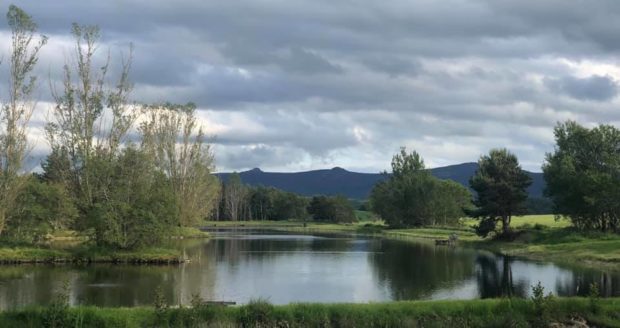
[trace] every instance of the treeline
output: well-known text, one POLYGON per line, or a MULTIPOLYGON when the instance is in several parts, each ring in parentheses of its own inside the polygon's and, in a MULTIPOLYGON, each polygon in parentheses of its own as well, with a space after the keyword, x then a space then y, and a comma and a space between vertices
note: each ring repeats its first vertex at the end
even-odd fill
POLYGON ((528 198, 527 188, 532 184, 531 179, 521 167, 516 156, 505 149, 494 149, 479 158, 477 170, 470 180, 470 186, 474 193, 457 184, 436 179, 426 170, 421 156, 415 151, 408 153, 404 148, 392 159, 392 175, 385 181, 374 186, 370 199, 372 209, 392 226, 414 226, 456 224, 461 217, 470 216, 479 220, 476 230, 482 237, 492 233, 502 236, 510 235, 513 216, 551 209, 558 219, 568 218, 577 229, 619 232, 620 228, 620 130, 610 125, 602 125, 592 128, 586 128, 573 121, 557 124, 554 131, 556 144, 554 151, 548 154, 542 167, 546 184, 545 193, 546 199, 528 198), (497 231, 498 223, 501 229, 497 231))
POLYGON ((0 110, 0 239, 34 243, 53 230, 70 228, 88 236, 98 246, 120 249, 130 249, 159 243, 170 231, 171 227, 196 225, 207 217, 215 205, 218 193, 218 181, 213 175, 213 154, 195 114, 196 108, 193 104, 182 105, 166 104, 144 105, 130 101, 132 86, 129 77, 132 49, 113 71, 110 56, 102 61, 98 52, 100 33, 97 27, 74 24, 71 30, 75 44, 73 55, 61 69, 63 81, 59 84, 50 83, 53 105, 45 127, 45 136, 52 150, 42 163, 42 173, 33 175, 25 174, 23 165, 30 149, 27 138, 30 118, 35 111, 35 102, 32 98, 37 80, 32 74, 40 49, 47 43, 47 37, 36 35, 37 27, 30 16, 16 6, 10 6, 7 16, 12 35, 9 69, 9 93, 0 110), (114 80, 111 71, 119 72, 114 80))
POLYGON ((233 173, 222 184, 220 197, 211 218, 215 220, 230 220, 234 221, 255 220, 296 220, 301 221, 310 220, 328 222, 357 222, 353 206, 350 201, 341 196, 317 196, 310 198, 271 187, 258 186, 252 187, 244 184, 238 174, 233 173))

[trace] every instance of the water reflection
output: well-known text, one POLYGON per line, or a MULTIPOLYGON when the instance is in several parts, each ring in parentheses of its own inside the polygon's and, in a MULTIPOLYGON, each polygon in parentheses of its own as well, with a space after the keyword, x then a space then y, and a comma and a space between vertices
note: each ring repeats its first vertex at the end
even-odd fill
POLYGON ((173 304, 187 303, 194 293, 206 299, 233 301, 243 303, 253 298, 262 297, 278 304, 301 301, 316 302, 357 302, 420 299, 484 298, 505 296, 526 297, 530 295, 531 286, 540 281, 546 290, 562 296, 587 295, 591 282, 598 282, 603 296, 619 296, 620 276, 605 271, 562 267, 552 264, 518 260, 494 255, 488 252, 457 248, 440 247, 427 243, 416 243, 364 238, 292 235, 241 230, 219 232, 216 238, 207 242, 200 240, 183 241, 177 244, 192 260, 189 264, 167 266, 103 265, 73 266, 28 265, 24 266, 0 266, 0 308, 4 309, 31 304, 46 304, 53 298, 53 290, 60 288, 65 282, 69 283, 71 304, 91 304, 105 306, 131 306, 152 304, 155 287, 160 286, 166 298, 173 304))

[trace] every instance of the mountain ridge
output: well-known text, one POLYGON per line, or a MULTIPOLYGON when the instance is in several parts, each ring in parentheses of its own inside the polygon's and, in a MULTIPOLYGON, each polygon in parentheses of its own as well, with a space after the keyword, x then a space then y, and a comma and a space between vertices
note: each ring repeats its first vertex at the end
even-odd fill
MULTIPOLYGON (((388 175, 381 173, 365 173, 349 171, 340 167, 336 167, 329 169, 322 169, 298 172, 264 172, 259 167, 247 171, 239 172, 242 182, 254 186, 260 185, 273 187, 307 196, 320 195, 342 195, 354 199, 366 199, 374 185, 378 182, 386 179, 388 175)), ((469 179, 478 168, 478 164, 474 162, 463 163, 429 169, 436 178, 453 180, 467 187, 469 179)), ((543 197, 544 184, 543 173, 526 171, 533 181, 532 185, 528 188, 528 192, 531 197, 543 197)), ((215 173, 219 178, 225 181, 231 173, 215 173)))

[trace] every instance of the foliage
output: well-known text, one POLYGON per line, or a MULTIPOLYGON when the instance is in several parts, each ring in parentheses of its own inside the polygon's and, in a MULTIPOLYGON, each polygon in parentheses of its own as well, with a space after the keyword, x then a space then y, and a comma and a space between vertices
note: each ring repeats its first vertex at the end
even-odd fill
POLYGON ((463 209, 470 207, 471 195, 467 189, 455 182, 440 180, 434 177, 425 168, 423 160, 417 152, 408 153, 404 147, 392 158, 392 175, 384 181, 377 183, 373 189, 370 198, 371 208, 392 227, 446 224, 456 224, 460 218, 464 216, 463 209))
POLYGON ((38 53, 48 40, 45 36, 36 37, 37 26, 30 16, 18 7, 10 5, 6 16, 11 32, 11 43, 9 63, 8 90, 8 99, 0 104, 0 235, 5 231, 8 216, 11 211, 17 197, 27 182, 27 178, 20 175, 29 149, 27 137, 27 128, 35 106, 32 96, 35 89, 36 77, 30 75, 38 61, 38 53))
POLYGON ((214 168, 214 156, 210 145, 205 142, 204 130, 199 124, 196 117, 196 106, 191 103, 183 105, 165 104, 146 106, 146 117, 139 127, 142 135, 142 149, 153 157, 150 159, 155 161, 156 167, 168 177, 172 189, 175 195, 178 208, 178 221, 181 226, 192 226, 200 224, 212 210, 216 203, 219 186, 217 178, 212 175, 214 168))
POLYGON ((45 309, 42 314, 43 327, 54 328, 62 328, 70 325, 69 304, 69 286, 68 281, 65 281, 62 287, 54 292, 54 296, 52 301, 45 309))
POLYGON ((237 320, 242 327, 266 327, 273 326, 274 306, 265 300, 263 299, 255 299, 257 300, 252 300, 239 311, 238 319, 237 320))
POLYGON ((345 223, 356 222, 357 220, 354 210, 350 202, 345 197, 341 196, 330 197, 326 196, 316 196, 312 198, 308 207, 308 213, 312 215, 313 219, 316 221, 336 222, 345 223))
POLYGON ((307 218, 308 214, 306 208, 309 202, 306 198, 294 193, 281 190, 271 187, 251 187, 244 184, 238 173, 232 173, 223 184, 221 198, 219 202, 218 210, 214 214, 214 219, 219 220, 230 220, 234 221, 245 220, 274 220, 278 221, 283 220, 303 220, 307 218))
POLYGON ((163 320, 169 308, 168 304, 162 289, 161 286, 157 286, 155 290, 153 300, 154 298, 153 305, 155 312, 157 323, 161 323, 163 320))
POLYGON ((590 284, 589 289, 589 293, 588 297, 590 302, 590 311, 594 313, 598 312, 600 308, 600 291, 598 283, 594 282, 590 284))
POLYGON ((237 173, 232 173, 224 184, 222 189, 223 191, 222 200, 224 209, 223 214, 231 220, 236 221, 242 219, 242 213, 245 203, 246 205, 247 189, 243 184, 240 177, 237 173))
POLYGON ((102 65, 95 62, 100 32, 96 26, 82 26, 74 24, 71 30, 75 40, 76 66, 64 65, 64 78, 60 92, 54 85, 52 92, 55 103, 46 127, 46 136, 54 152, 53 163, 58 165, 50 166, 57 171, 45 171, 47 176, 59 177, 58 166, 62 165, 62 176, 67 179, 68 189, 73 191, 77 206, 82 211, 89 211, 101 194, 110 194, 107 189, 110 185, 110 170, 101 170, 106 161, 110 161, 117 155, 127 134, 138 115, 134 107, 128 100, 128 95, 132 88, 128 78, 131 61, 131 54, 128 60, 121 63, 120 76, 114 86, 108 85, 109 57, 102 65), (65 158, 57 158, 64 155, 68 156, 65 158), (68 161, 69 169, 65 166, 68 161))
POLYGON ((555 299, 552 293, 544 294, 544 288, 539 281, 536 285, 531 287, 532 289, 532 294, 531 298, 534 312, 537 316, 531 320, 533 325, 537 327, 548 327, 552 317, 555 303, 555 299))
POLYGON ((37 176, 30 176, 25 187, 18 195, 14 206, 12 207, 7 224, 7 233, 11 239, 16 240, 30 242, 34 242, 42 240, 45 235, 57 230, 69 227, 78 216, 77 210, 69 193, 65 188, 63 184, 52 182, 47 182, 41 181, 37 176))
POLYGON ((527 215, 546 214, 550 214, 554 212, 553 203, 551 199, 544 197, 528 197, 525 204, 526 210, 527 215))
POLYGON ((556 125, 555 134, 556 146, 553 153, 547 154, 543 170, 547 186, 545 192, 553 201, 556 213, 570 218, 574 226, 580 229, 597 229, 603 231, 610 230, 617 231, 620 226, 620 170, 620 130, 610 125, 603 125, 590 129, 581 126, 575 122, 570 121, 556 125))
POLYGON ((468 212, 474 217, 480 219, 480 223, 477 228, 477 232, 482 236, 486 236, 495 230, 496 223, 501 220, 502 226, 502 232, 505 236, 509 233, 511 220, 514 215, 525 214, 525 202, 527 198, 527 188, 531 183, 531 178, 521 169, 516 156, 505 149, 493 149, 486 155, 482 156, 478 162, 479 166, 477 172, 470 178, 470 186, 477 193, 474 202, 476 209, 468 212))
MULTIPOLYGON (((584 318, 589 326, 606 327, 617 327, 620 323, 617 315, 620 299, 601 299, 601 310, 596 314, 589 311, 588 299, 578 298, 559 298, 554 301, 554 309, 543 321, 533 310, 532 300, 512 298, 514 299, 500 299, 441 301, 410 301, 362 304, 318 304, 302 303, 286 305, 272 305, 264 301, 255 301, 247 305, 231 307, 221 307, 201 304, 198 309, 185 307, 169 308, 161 315, 161 321, 154 326, 173 327, 500 327, 561 326, 563 322, 569 324, 574 317, 584 318)), ((152 327, 156 313, 154 308, 106 308, 81 306, 68 309, 64 316, 71 327, 152 327)), ((42 315, 44 310, 36 307, 1 312, 0 317, 0 327, 43 327, 42 315)))
POLYGON ((122 151, 119 158, 110 163, 101 161, 98 171, 105 170, 109 164, 110 171, 109 178, 110 184, 107 188, 109 193, 100 195, 96 198, 95 203, 88 213, 89 227, 94 228, 97 245, 104 245, 122 249, 129 249, 153 245, 161 241, 167 229, 175 224, 176 212, 176 198, 168 184, 168 180, 164 174, 156 170, 146 154, 142 151, 129 146, 122 151))

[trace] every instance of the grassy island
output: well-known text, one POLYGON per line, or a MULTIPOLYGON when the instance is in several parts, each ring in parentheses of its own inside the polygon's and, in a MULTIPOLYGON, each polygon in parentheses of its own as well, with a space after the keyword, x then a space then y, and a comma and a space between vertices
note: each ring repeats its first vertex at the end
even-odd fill
MULTIPOLYGON (((116 249, 96 246, 88 242, 88 238, 71 231, 62 231, 51 236, 49 245, 34 246, 23 244, 7 244, 0 247, 0 264, 52 263, 122 263, 145 264, 174 264, 188 261, 179 249, 159 247, 144 247, 131 250, 116 249)), ((185 227, 178 227, 173 229, 169 239, 209 238, 210 234, 197 228, 185 227)))

